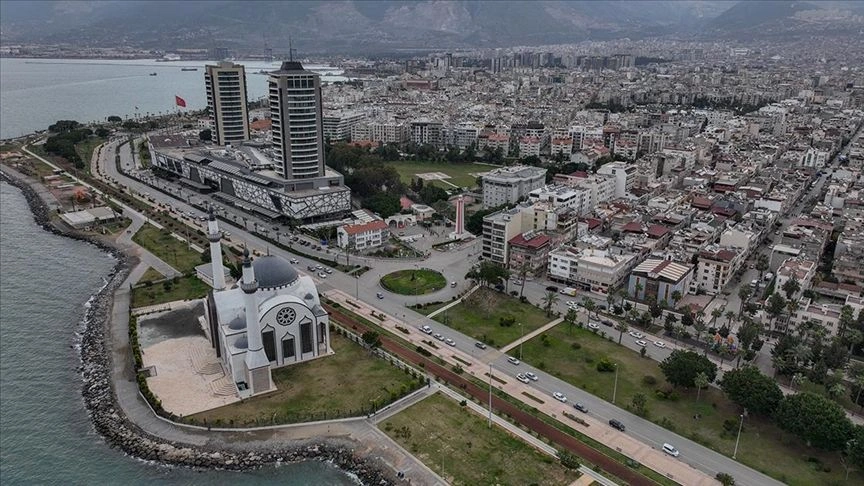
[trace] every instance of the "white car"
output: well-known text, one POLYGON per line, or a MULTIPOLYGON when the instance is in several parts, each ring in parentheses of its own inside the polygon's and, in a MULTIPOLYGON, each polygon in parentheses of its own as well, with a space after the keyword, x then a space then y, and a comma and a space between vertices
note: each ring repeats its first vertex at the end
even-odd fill
POLYGON ((576 301, 569 301, 565 304, 570 308, 575 308, 579 307, 579 303, 576 301))
POLYGON ((520 361, 514 357, 510 356, 508 356, 507 361, 514 365, 519 365, 520 363, 520 361))
POLYGON ((327 274, 331 274, 333 273, 333 269, 328 267, 329 268, 325 268, 324 270, 327 274))
POLYGON ((588 327, 591 329, 599 329, 599 325, 597 323, 593 322, 589 322, 588 327))
POLYGON ((291 264, 298 264, 299 262, 299 260, 295 258, 292 258, 289 260, 291 264))
POLYGON ((647 346, 647 342, 643 340, 637 340, 636 339, 635 344, 641 347, 643 347, 647 346))
POLYGON ((563 394, 559 392, 553 392, 553 397, 557 400, 563 403, 567 403, 567 397, 563 394))
POLYGON ((444 338, 440 333, 437 333, 433 334, 433 336, 436 340, 443 341, 444 339, 444 338))
POLYGON ((322 271, 317 274, 319 278, 324 279, 326 279, 328 275, 324 272, 322 271))
POLYGON ((660 341, 654 341, 653 343, 656 347, 661 348, 665 348, 666 346, 666 344, 664 342, 660 341))
POLYGON ((630 331, 628 334, 632 337, 636 339, 641 339, 645 336, 643 334, 637 331, 630 331))
POLYGON ((530 383, 530 379, 525 375, 520 373, 516 375, 517 380, 518 380, 523 383, 527 384, 530 383))
POLYGON ((433 331, 432 330, 430 326, 426 325, 425 325, 421 327, 420 328, 421 332, 422 332, 428 335, 431 335, 433 331))
POLYGON ((662 447, 663 451, 664 452, 669 455, 675 457, 679 457, 680 453, 674 446, 668 443, 664 443, 662 447))
POLYGON ((538 381, 539 379, 539 377, 535 374, 532 372, 526 372, 525 375, 528 378, 533 381, 538 381))
POLYGON ((445 341, 446 344, 450 346, 454 346, 456 345, 455 341, 449 338, 446 338, 445 341))

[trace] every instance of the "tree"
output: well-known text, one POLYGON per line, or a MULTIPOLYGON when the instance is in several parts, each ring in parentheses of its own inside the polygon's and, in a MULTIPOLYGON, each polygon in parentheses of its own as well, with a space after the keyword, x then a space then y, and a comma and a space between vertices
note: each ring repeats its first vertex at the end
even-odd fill
POLYGON ((755 264, 755 267, 759 273, 759 279, 761 280, 765 271, 769 268, 769 260, 767 256, 763 254, 760 254, 755 264))
POLYGON ((585 296, 582 300, 582 304, 583 308, 587 311, 589 320, 591 318, 591 314, 596 308, 595 302, 591 299, 585 296))
POLYGON ((735 486, 736 483, 734 477, 727 473, 718 472, 715 477, 716 480, 721 483, 722 486, 735 486))
POLYGON ((772 329, 776 320, 782 313, 786 307, 786 301, 781 294, 775 292, 769 297, 766 312, 772 319, 772 329))
POLYGON ((59 120, 48 127, 48 131, 56 133, 63 133, 72 131, 79 128, 81 125, 80 123, 74 120, 59 120))
POLYGON ((432 206, 431 205, 440 200, 447 200, 449 196, 445 190, 437 186, 431 185, 427 185, 418 191, 418 195, 422 203, 432 206))
POLYGON ((676 290, 672 292, 671 297, 673 303, 672 304, 673 308, 677 307, 678 304, 682 297, 682 293, 678 290, 676 290))
POLYGON ((854 429, 853 438, 848 442, 845 454, 849 459, 852 464, 860 469, 864 469, 864 426, 858 425, 854 429))
POLYGON ((530 261, 524 260, 519 265, 517 270, 520 281, 520 287, 519 298, 521 299, 523 295, 527 276, 531 269, 529 262, 530 261))
POLYGON ((716 320, 722 316, 723 315, 723 311, 720 307, 716 307, 712 310, 711 314, 712 318, 711 323, 712 327, 716 325, 716 320))
POLYGON ((619 335, 618 344, 620 345, 622 341, 623 333, 628 331, 629 329, 625 321, 619 321, 615 329, 619 331, 619 335))
POLYGON ((731 371, 724 373, 720 386, 728 398, 750 412, 765 416, 771 416, 783 398, 783 393, 775 381, 771 378, 762 374, 755 366, 745 366, 731 371))
POLYGON ((751 294, 751 290, 749 286, 745 285, 741 285, 743 286, 739 287, 738 294, 740 300, 740 304, 738 314, 739 320, 743 312, 744 307, 751 294))
POLYGON ((801 288, 799 281, 794 277, 792 277, 784 282, 781 288, 786 295, 786 299, 792 299, 793 297, 801 288))
POLYGON ((577 322, 578 318, 578 314, 575 309, 570 308, 567 312, 564 317, 564 321, 568 324, 568 333, 572 332, 573 325, 577 322))
POLYGON ((495 263, 488 261, 483 261, 466 274, 466 278, 474 280, 480 285, 488 286, 500 283, 503 279, 505 281, 509 279, 510 275, 509 270, 495 263))
POLYGON ((105 138, 109 136, 111 132, 107 128, 100 126, 95 131, 95 135, 100 138, 105 138))
POLYGON ((682 350, 675 350, 664 360, 660 363, 660 367, 669 383, 675 386, 689 388, 695 387, 695 377, 701 372, 705 374, 709 381, 709 383, 715 380, 717 373, 717 366, 706 357, 701 356, 694 352, 682 350))
POLYGON ((122 118, 118 116, 114 115, 107 117, 107 121, 110 123, 120 123, 122 122, 122 118))
POLYGON ((708 377, 704 372, 698 372, 694 379, 694 384, 697 389, 697 401, 700 399, 701 389, 707 387, 710 383, 708 377))
POLYGON ((551 310, 553 306, 557 303, 559 299, 557 294, 552 291, 547 291, 543 298, 544 305, 544 309, 546 313, 547 317, 551 316, 551 310))
POLYGON ((842 407, 832 400, 823 396, 805 392, 785 397, 781 401, 775 413, 775 422, 783 429, 796 435, 811 446, 827 450, 842 450, 853 437, 855 430, 853 425, 846 415, 842 407))
MULTIPOLYGON (((748 318, 744 322, 739 329, 737 336, 742 351, 751 350, 756 342, 762 330, 761 324, 755 322, 748 318)), ((740 363, 740 358, 741 354, 739 354, 739 365, 740 363)))
POLYGON ((636 414, 641 416, 645 414, 647 402, 647 398, 644 393, 639 392, 633 395, 631 399, 631 404, 636 414))
POLYGON ((843 305, 841 308, 841 312, 838 321, 838 334, 841 338, 845 337, 848 331, 853 329, 854 321, 855 323, 854 314, 854 310, 851 306, 847 305, 843 305))
POLYGON ((731 327, 731 322, 736 316, 735 312, 731 310, 730 310, 725 313, 725 317, 727 318, 727 326, 731 327))
POLYGON ((207 142, 212 141, 212 130, 210 129, 205 129, 200 131, 198 135, 200 140, 202 141, 206 141, 207 142))
POLYGON ((667 313, 665 319, 664 326, 664 330, 671 335, 673 331, 678 320, 676 316, 671 313, 667 313))
POLYGON ((381 218, 386 218, 399 212, 401 208, 399 197, 385 192, 380 192, 364 200, 364 206, 368 209, 378 214, 381 218))
POLYGON ((373 349, 379 347, 381 344, 380 336, 378 332, 372 331, 367 331, 361 336, 364 343, 368 346, 373 349))

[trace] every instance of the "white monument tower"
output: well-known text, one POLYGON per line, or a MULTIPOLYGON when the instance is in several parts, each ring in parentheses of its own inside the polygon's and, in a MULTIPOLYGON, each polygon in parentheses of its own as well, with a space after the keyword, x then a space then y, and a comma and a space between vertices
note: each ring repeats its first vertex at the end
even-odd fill
POLYGON ((465 225, 464 218, 465 220, 464 195, 459 195, 455 203, 455 227, 453 232, 451 232, 449 236, 451 240, 461 240, 474 236, 465 231, 465 225))
POLYGON ((246 328, 247 351, 244 359, 246 367, 247 384, 252 395, 268 391, 272 388, 270 363, 264 350, 258 312, 258 304, 256 294, 258 286, 248 249, 245 249, 242 273, 242 281, 240 285, 243 294, 246 328))
POLYGON ((215 217, 212 207, 209 209, 208 232, 208 239, 210 243, 210 248, 211 266, 213 278, 213 286, 216 291, 224 290, 226 286, 221 248, 221 233, 218 228, 218 224, 215 217))

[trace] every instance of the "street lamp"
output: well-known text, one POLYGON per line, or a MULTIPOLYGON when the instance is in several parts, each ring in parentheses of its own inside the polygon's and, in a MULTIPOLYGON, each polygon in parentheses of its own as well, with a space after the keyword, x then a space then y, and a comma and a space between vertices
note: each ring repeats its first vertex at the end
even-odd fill
POLYGON ((488 425, 490 429, 492 425, 492 376, 493 364, 490 360, 489 367, 489 396, 488 419, 488 425))
POLYGON ((520 340, 519 359, 522 360, 523 358, 522 348, 524 339, 524 328, 522 323, 520 322, 519 324, 521 337, 520 336, 520 340))
POLYGON ((615 373, 613 389, 612 404, 615 404, 616 397, 617 393, 618 371, 618 367, 617 363, 614 363, 613 365, 615 369, 615 373))
POLYGON ((743 412, 740 416, 740 420, 738 432, 737 434, 736 441, 732 457, 732 459, 736 459, 741 433, 743 426, 744 415, 743 412))

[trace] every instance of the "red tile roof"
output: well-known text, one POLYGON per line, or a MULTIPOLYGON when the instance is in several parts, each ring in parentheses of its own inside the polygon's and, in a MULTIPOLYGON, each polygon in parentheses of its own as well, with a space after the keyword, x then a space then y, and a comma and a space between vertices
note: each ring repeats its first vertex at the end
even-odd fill
POLYGON ((523 237, 523 234, 519 234, 510 240, 509 245, 528 248, 539 248, 547 244, 551 241, 550 237, 546 235, 536 235, 532 238, 527 240, 523 237))
POLYGON ((371 222, 363 224, 351 225, 346 225, 342 228, 350 235, 355 235, 360 233, 369 232, 386 229, 389 226, 382 220, 376 220, 371 222))
POLYGON ((661 238, 669 232, 669 228, 662 225, 653 224, 655 225, 648 226, 647 233, 650 237, 657 238, 661 238))
POLYGON ((410 209, 413 204, 416 204, 412 200, 405 196, 401 196, 400 199, 400 205, 402 209, 410 209))
POLYGON ((626 224, 622 227, 622 231, 626 232, 637 233, 642 233, 642 227, 641 223, 637 222, 631 222, 626 224))

